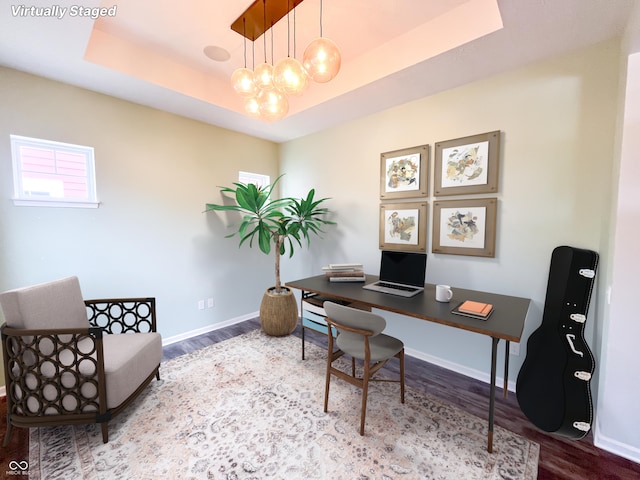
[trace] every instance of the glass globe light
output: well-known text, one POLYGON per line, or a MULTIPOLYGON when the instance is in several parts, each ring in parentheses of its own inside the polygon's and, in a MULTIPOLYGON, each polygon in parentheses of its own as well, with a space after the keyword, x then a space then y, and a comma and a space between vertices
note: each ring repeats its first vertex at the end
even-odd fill
POLYGON ((303 64, 310 78, 319 83, 326 83, 335 77, 340 70, 341 62, 341 56, 337 46, 332 40, 322 37, 311 42, 305 50, 303 58, 303 64))
POLYGON ((245 110, 249 116, 256 118, 260 118, 260 105, 258 101, 258 96, 253 96, 245 99, 245 110))
POLYGON ((283 93, 276 89, 271 90, 264 90, 260 92, 257 98, 259 105, 260 117, 266 121, 274 121, 282 119, 288 113, 289 107, 288 97, 283 93))
POLYGON ((259 89, 265 90, 274 89, 273 78, 273 66, 265 62, 257 66, 254 71, 253 78, 254 82, 259 89))
POLYGON ((309 85, 307 73, 301 63, 294 58, 286 57, 277 62, 274 67, 273 73, 274 83, 278 89, 289 95, 299 95, 305 91, 309 85))
POLYGON ((253 80, 253 72, 247 68, 238 68, 232 73, 231 82, 236 93, 242 97, 249 97, 257 93, 257 88, 253 80))

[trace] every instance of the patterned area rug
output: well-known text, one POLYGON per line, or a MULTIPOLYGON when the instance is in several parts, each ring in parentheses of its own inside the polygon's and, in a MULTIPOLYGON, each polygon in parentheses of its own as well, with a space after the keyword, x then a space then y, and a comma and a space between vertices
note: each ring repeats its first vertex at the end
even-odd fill
POLYGON ((31 429, 29 469, 29 479, 62 479, 157 479, 162 478, 242 480, 247 479, 416 479, 536 479, 539 445, 499 427, 494 431, 494 454, 486 452, 487 422, 409 388, 406 393, 406 403, 401 405, 398 384, 381 382, 370 385, 365 436, 359 436, 360 390, 338 379, 332 379, 328 414, 322 411, 327 350, 308 344, 306 361, 300 360, 300 340, 296 337, 270 337, 257 330, 166 362, 161 368, 161 381, 154 380, 139 400, 109 424, 110 441, 103 445, 98 426, 72 426, 31 429))

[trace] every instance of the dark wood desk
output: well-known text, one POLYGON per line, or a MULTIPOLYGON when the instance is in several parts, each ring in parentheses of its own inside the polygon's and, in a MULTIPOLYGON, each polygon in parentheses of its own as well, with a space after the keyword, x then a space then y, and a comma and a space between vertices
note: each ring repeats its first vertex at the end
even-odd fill
MULTIPOLYGON (((363 305, 473 332, 490 337, 492 341, 491 356, 491 374, 488 428, 488 451, 493 452, 493 438, 497 352, 499 340, 505 340, 504 396, 507 396, 509 358, 509 345, 511 341, 520 342, 526 317, 530 303, 530 299, 457 288, 453 288, 454 295, 450 303, 442 303, 435 301, 435 285, 427 284, 424 292, 410 298, 406 298, 362 289, 363 282, 331 282, 323 275, 285 283, 287 287, 301 290, 303 299, 313 294, 317 294, 363 305), (472 300, 494 304, 494 311, 486 321, 452 314, 450 310, 465 300, 472 300)), ((378 277, 368 274, 366 283, 378 281, 378 277)))

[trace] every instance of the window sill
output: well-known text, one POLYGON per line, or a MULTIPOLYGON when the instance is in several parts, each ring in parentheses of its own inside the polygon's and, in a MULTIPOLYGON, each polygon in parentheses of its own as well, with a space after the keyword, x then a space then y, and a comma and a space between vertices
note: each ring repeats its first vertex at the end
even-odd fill
POLYGON ((47 207, 76 208, 98 208, 100 204, 99 202, 83 201, 57 200, 23 199, 15 199, 14 197, 13 202, 15 206, 24 206, 47 207))

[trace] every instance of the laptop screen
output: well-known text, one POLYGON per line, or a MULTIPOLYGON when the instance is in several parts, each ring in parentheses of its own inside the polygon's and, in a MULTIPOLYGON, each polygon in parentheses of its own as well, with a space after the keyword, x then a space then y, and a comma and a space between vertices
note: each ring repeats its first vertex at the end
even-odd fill
POLYGON ((380 273, 379 277, 381 281, 392 282, 421 287, 424 287, 426 271, 426 259, 427 255, 424 253, 413 253, 393 251, 386 251, 382 250, 380 273))

